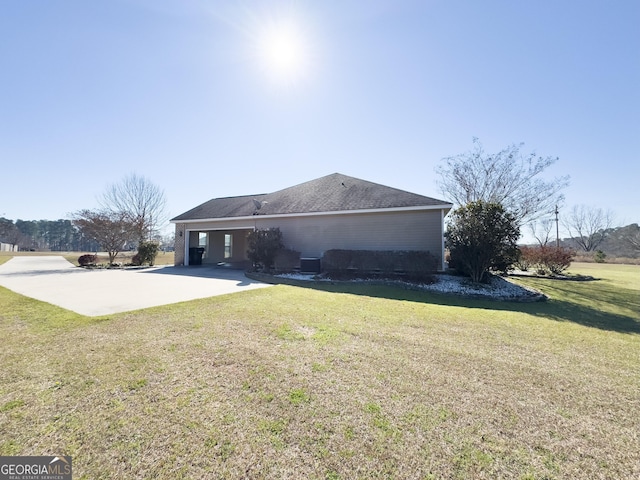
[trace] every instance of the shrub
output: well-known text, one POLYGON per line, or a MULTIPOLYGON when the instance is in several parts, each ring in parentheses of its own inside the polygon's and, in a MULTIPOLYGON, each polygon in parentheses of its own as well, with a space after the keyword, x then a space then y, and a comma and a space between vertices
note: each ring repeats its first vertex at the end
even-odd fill
POLYGON ((605 262, 606 254, 601 250, 597 250, 594 255, 594 259, 596 263, 603 263, 605 262))
POLYGON ((322 261, 323 270, 333 276, 343 276, 347 274, 368 275, 373 274, 387 276, 394 276, 400 274, 406 275, 416 279, 436 271, 438 267, 438 259, 429 252, 421 251, 386 251, 352 250, 333 249, 325 252, 322 261))
POLYGON ((556 275, 560 274, 569 267, 574 256, 574 252, 570 249, 559 247, 542 247, 541 249, 543 254, 542 259, 542 263, 547 270, 556 275))
POLYGON ((322 258, 322 269, 330 273, 345 273, 352 269, 358 268, 353 264, 354 250, 331 249, 325 252, 322 258))
POLYGON ((97 256, 92 254, 86 254, 79 257, 78 260, 79 265, 82 266, 95 265, 97 261, 97 256))
POLYGON ((395 253, 397 254, 396 259, 397 259, 396 268, 409 274, 425 272, 434 272, 441 268, 440 262, 438 258, 427 251, 400 251, 395 253))
POLYGON ((523 246, 519 248, 517 259, 514 263, 514 266, 518 269, 525 272, 529 270, 533 264, 534 252, 535 247, 523 246))
POLYGON ((131 265, 135 266, 139 266, 143 264, 142 263, 140 255, 137 253, 132 257, 131 261, 131 265))
POLYGON ((257 229, 249 233, 247 238, 249 247, 247 253, 248 257, 252 261, 254 269, 261 270, 272 270, 276 254, 279 250, 283 249, 284 245, 282 241, 282 234, 279 228, 270 228, 268 229, 257 229))
POLYGON ((300 252, 288 249, 281 249, 276 252, 274 259, 274 267, 276 271, 281 272, 290 272, 297 268, 299 268, 300 264, 300 252))
POLYGON ((542 246, 536 247, 520 247, 520 256, 516 266, 525 272, 527 269, 522 267, 534 267, 537 273, 543 275, 552 274, 556 275, 560 274, 570 266, 575 253, 570 249, 560 247, 542 246))
POLYGON ((147 263, 152 267, 159 250, 159 245, 157 242, 149 241, 143 241, 139 244, 137 253, 132 260, 132 263, 139 265, 144 265, 142 264, 147 263), (136 256, 138 257, 135 262, 134 260, 136 256))
POLYGON ((473 282, 481 282, 486 280, 489 270, 506 271, 517 259, 517 240, 520 236, 518 223, 515 217, 504 209, 500 204, 481 201, 475 201, 455 210, 451 216, 451 222, 445 235, 451 258, 450 266, 470 277, 473 282))

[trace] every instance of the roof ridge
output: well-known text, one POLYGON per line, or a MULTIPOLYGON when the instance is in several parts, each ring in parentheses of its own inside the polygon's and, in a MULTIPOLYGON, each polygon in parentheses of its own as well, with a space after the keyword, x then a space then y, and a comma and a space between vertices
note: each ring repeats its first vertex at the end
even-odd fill
POLYGON ((309 213, 351 211, 377 209, 425 207, 432 208, 451 208, 451 203, 420 194, 347 175, 337 172, 265 194, 216 198, 208 201, 171 220, 211 218, 229 218, 254 215, 258 209, 262 215, 281 215, 309 213), (264 199, 263 205, 259 208, 249 199, 258 200, 264 199))

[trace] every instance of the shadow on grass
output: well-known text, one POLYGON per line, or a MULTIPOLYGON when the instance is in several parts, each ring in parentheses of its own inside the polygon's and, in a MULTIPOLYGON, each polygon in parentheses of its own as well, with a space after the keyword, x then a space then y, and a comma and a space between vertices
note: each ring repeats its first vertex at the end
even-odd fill
POLYGON ((490 310, 519 312, 557 321, 570 322, 593 328, 623 333, 640 334, 640 315, 627 315, 626 312, 640 312, 640 296, 637 291, 617 287, 606 281, 582 282, 570 282, 545 279, 526 283, 544 293, 550 298, 545 302, 523 303, 465 298, 461 296, 375 285, 309 283, 298 286, 324 291, 438 305, 490 310))

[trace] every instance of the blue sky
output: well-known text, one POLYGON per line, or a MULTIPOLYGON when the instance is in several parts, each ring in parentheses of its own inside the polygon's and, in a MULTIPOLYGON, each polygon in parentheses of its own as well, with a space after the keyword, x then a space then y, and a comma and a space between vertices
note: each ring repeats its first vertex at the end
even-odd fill
POLYGON ((524 152, 560 158, 546 176, 571 175, 571 185, 565 192, 567 209, 580 203, 613 210, 620 225, 640 221, 640 3, 634 0, 606 2, 541 0, 534 2, 495 1, 325 0, 270 1, 140 0, 52 1, 4 2, 0 11, 0 156, 4 181, 0 190, 0 215, 13 219, 59 219, 78 209, 97 207, 96 197, 110 184, 133 172, 145 176, 165 191, 171 217, 214 197, 270 192, 334 172, 338 172, 441 199, 434 170, 442 158, 471 150, 473 137, 479 137, 487 152, 497 151, 510 144, 525 142, 524 152), (294 66, 285 71, 266 56, 263 47, 278 28, 295 32, 292 42, 298 44, 294 66))

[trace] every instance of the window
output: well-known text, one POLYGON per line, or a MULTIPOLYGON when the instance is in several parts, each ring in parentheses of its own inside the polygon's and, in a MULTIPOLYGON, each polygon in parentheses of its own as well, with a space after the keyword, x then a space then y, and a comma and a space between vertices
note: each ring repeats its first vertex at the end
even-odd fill
POLYGON ((225 259, 233 257, 232 256, 232 235, 230 234, 225 234, 224 237, 224 257, 225 259))
POLYGON ((207 258, 208 244, 208 242, 209 238, 207 233, 199 232, 198 242, 198 246, 204 249, 203 256, 203 258, 207 258))

